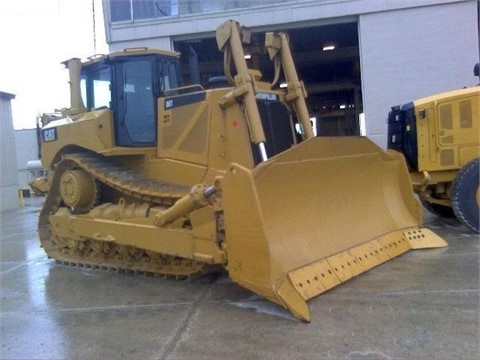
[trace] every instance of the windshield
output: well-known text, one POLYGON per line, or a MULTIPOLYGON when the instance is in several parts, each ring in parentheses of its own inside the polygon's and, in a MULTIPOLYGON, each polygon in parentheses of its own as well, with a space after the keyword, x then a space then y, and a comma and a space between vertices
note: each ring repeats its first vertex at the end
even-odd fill
MULTIPOLYGON (((112 80, 116 70, 125 73, 126 68, 135 68, 137 63, 138 66, 146 68, 145 61, 150 62, 152 71, 147 74, 149 78, 148 81, 151 85, 152 95, 156 98, 163 96, 164 91, 179 86, 178 79, 178 62, 176 58, 169 57, 161 55, 148 55, 146 56, 131 56, 110 58, 105 60, 82 67, 80 87, 82 98, 84 103, 89 110, 108 108, 112 109, 112 94, 114 86, 112 86, 112 80), (120 70, 121 65, 125 68, 120 70)), ((118 79, 124 81, 126 92, 132 86, 131 79, 118 79)))

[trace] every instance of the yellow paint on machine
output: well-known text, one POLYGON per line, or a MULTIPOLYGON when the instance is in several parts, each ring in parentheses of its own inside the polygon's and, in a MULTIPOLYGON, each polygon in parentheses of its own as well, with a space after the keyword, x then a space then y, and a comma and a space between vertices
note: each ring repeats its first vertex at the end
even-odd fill
POLYGON ((421 219, 419 206, 411 191, 408 175, 402 158, 398 155, 385 153, 366 138, 318 138, 313 139, 273 158, 252 171, 233 164, 226 176, 222 186, 224 199, 225 221, 228 230, 226 242, 229 261, 228 265, 229 275, 233 280, 266 298, 283 305, 303 321, 311 321, 305 301, 413 248, 446 246, 446 242, 428 230, 420 228, 421 219))

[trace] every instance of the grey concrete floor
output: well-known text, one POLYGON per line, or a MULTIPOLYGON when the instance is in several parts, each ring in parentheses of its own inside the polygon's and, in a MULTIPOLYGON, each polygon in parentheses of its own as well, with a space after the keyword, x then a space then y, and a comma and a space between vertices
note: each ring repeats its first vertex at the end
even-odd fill
POLYGON ((223 359, 413 359, 480 359, 479 334, 479 238, 454 220, 443 220, 426 214, 426 226, 441 235, 449 244, 449 248, 430 250, 411 251, 311 300, 309 304, 313 320, 309 325, 298 321, 285 310, 239 287, 222 275, 182 281, 161 278, 131 275, 59 265, 47 258, 39 246, 36 228, 43 197, 27 199, 25 208, 1 213, 0 260, 0 359, 223 359))

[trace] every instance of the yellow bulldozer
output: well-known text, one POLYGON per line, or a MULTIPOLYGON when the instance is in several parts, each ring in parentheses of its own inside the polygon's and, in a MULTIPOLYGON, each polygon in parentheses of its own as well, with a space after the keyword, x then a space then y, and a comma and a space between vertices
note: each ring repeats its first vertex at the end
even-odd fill
POLYGON ((289 310, 301 321, 311 321, 307 300, 411 249, 447 246, 444 240, 422 226, 422 210, 413 193, 404 159, 400 154, 384 151, 365 138, 314 138, 305 99, 305 87, 298 78, 286 34, 271 32, 265 34, 265 46, 276 70, 272 83, 262 81, 261 72, 247 67, 242 44, 250 38, 248 30, 231 20, 219 25, 216 35, 219 50, 224 52, 225 77, 229 86, 206 89, 199 85, 180 86, 179 77, 179 53, 143 48, 128 49, 87 60, 72 59, 65 62, 70 74, 71 108, 63 110, 63 116, 44 125, 42 129, 42 163, 52 173, 49 192, 39 218, 39 234, 42 245, 48 256, 62 263, 184 278, 214 270, 226 271, 232 281, 289 310), (277 85, 281 76, 289 85, 283 90, 277 85))
POLYGON ((416 100, 406 104, 392 107, 388 119, 388 148, 401 152, 405 156, 409 169, 412 185, 426 209, 433 213, 442 217, 456 217, 466 226, 475 232, 479 233, 480 205, 479 171, 480 157, 480 86, 476 86, 437 94, 416 100))

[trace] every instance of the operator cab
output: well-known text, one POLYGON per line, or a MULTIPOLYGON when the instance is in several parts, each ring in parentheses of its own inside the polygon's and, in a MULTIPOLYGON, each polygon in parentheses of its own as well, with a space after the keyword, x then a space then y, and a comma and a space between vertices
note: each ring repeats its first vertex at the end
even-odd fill
POLYGON ((135 49, 115 53, 82 65, 80 81, 81 96, 87 109, 96 110, 107 108, 112 110, 114 125, 116 146, 134 147, 155 146, 157 142, 157 99, 163 95, 165 91, 179 86, 178 63, 178 57, 176 53, 159 52, 149 49, 135 49))

